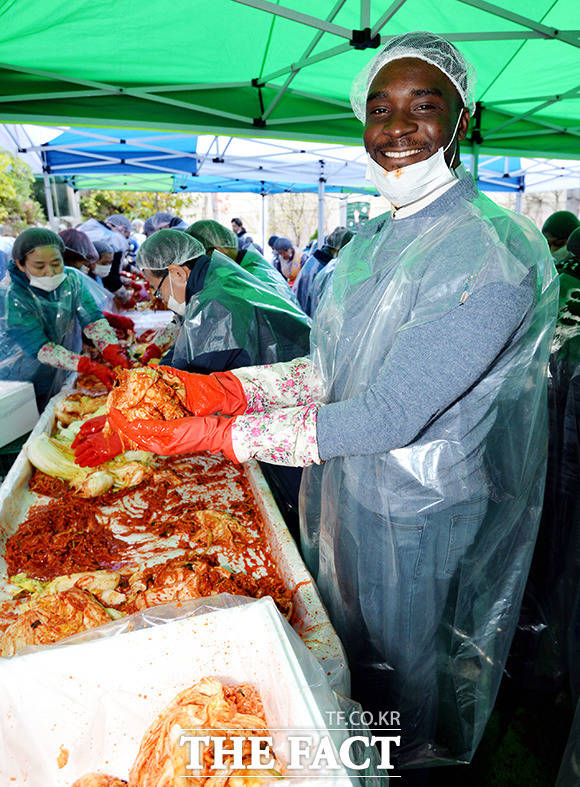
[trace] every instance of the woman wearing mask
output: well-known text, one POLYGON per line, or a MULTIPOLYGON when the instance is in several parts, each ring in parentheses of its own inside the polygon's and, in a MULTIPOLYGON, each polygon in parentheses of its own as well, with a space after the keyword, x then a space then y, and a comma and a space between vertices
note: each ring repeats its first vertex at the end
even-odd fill
POLYGON ((104 360, 113 366, 129 367, 129 363, 112 329, 97 306, 81 272, 64 266, 63 257, 65 246, 62 239, 52 231, 41 228, 31 228, 21 233, 15 241, 9 266, 9 284, 2 292, 0 311, 2 316, 0 378, 33 381, 39 406, 43 407, 51 396, 61 388, 67 372, 76 371, 85 374, 94 374, 109 388, 114 380, 114 373, 106 366, 80 354, 81 346, 81 331, 97 346, 104 360))

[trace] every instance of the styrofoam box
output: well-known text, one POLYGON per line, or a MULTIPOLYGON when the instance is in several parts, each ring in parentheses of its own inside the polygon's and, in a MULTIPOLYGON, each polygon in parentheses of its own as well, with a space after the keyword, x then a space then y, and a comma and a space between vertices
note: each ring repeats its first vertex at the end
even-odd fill
MULTIPOLYGON (((215 676, 230 685, 249 682, 259 689, 277 757, 287 762, 288 730, 312 730, 316 740, 327 731, 323 708, 318 707, 272 600, 267 598, 237 607, 215 611, 118 636, 52 648, 0 661, 0 706, 3 712, 0 724, 0 783, 44 787, 69 787, 79 776, 95 770, 126 779, 137 754, 142 736, 159 713, 178 693, 204 677, 215 676), (68 753, 68 763, 59 769, 58 758, 62 746, 68 753)), ((351 785, 346 771, 313 771, 295 772, 291 784, 351 785)))
POLYGON ((0 448, 33 429, 39 418, 33 384, 29 382, 11 381, 0 381, 0 448))

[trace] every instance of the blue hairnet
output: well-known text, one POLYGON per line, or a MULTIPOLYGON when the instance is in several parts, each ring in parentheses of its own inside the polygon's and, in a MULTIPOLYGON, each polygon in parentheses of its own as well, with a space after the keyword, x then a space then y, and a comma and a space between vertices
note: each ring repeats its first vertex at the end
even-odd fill
POLYGON ((106 241, 101 240, 99 241, 93 241, 93 244, 100 258, 103 254, 113 254, 114 250, 113 246, 106 241))
POLYGON ((16 261, 24 261, 27 254, 40 247, 47 246, 53 246, 59 249, 61 253, 65 251, 65 245, 61 237, 51 230, 43 228, 29 228, 20 233, 17 237, 13 245, 11 253, 12 259, 16 261))
POLYGON ((162 228, 173 228, 185 230, 186 226, 185 222, 180 217, 168 212, 160 211, 153 215, 150 219, 153 230, 156 231, 162 228))
POLYGON ((143 227, 143 233, 148 237, 156 232, 156 228, 153 223, 153 217, 150 217, 145 220, 143 227))
POLYGON ((105 223, 110 226, 122 228, 131 231, 132 228, 130 220, 123 214, 113 214, 105 219, 105 223))

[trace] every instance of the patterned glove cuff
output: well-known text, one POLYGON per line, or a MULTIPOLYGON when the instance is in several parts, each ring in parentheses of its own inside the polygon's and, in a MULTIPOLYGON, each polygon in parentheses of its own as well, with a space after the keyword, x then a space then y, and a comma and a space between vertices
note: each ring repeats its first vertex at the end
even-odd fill
POLYGON ((265 413, 244 414, 236 417, 231 431, 233 451, 240 463, 252 458, 275 464, 299 467, 321 463, 318 451, 316 425, 318 407, 315 403, 300 407, 289 407, 265 413))
POLYGON ((100 349, 105 346, 111 344, 117 344, 118 340, 115 331, 109 324, 107 320, 104 318, 98 320, 93 323, 87 325, 84 329, 84 334, 90 339, 95 342, 100 349))
POLYGON ((41 347, 37 354, 37 358, 39 362, 55 368, 65 369, 71 371, 77 371, 79 361, 81 356, 72 352, 61 345, 50 342, 41 347))
POLYGON ((323 399, 323 386, 316 369, 308 357, 294 359, 293 361, 264 366, 248 367, 231 371, 242 385, 248 403, 246 414, 265 412, 282 408, 320 403, 323 399))

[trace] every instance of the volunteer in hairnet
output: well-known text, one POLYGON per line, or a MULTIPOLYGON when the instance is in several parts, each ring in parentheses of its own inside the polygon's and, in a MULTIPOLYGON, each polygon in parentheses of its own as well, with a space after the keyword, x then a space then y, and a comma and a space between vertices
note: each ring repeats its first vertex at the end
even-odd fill
POLYGON ((313 303, 314 283, 317 276, 326 266, 332 260, 336 257, 341 248, 352 239, 354 234, 345 227, 338 226, 325 239, 324 243, 320 249, 316 249, 303 265, 294 284, 294 289, 299 303, 306 313, 312 316, 315 308, 313 303))
POLYGON ((286 280, 252 245, 242 248, 238 248, 238 239, 234 232, 214 220, 199 220, 186 229, 187 233, 198 240, 204 245, 207 255, 211 257, 216 253, 227 256, 265 284, 271 286, 279 295, 296 303, 296 299, 286 280))
POLYGON ((500 208, 482 194, 459 163, 458 141, 465 137, 474 100, 474 73, 457 48, 433 33, 415 32, 393 37, 355 80, 351 95, 354 112, 363 123, 369 178, 392 205, 392 211, 366 223, 339 255, 337 267, 315 315, 309 356, 283 364, 187 378, 189 409, 198 415, 176 422, 127 421, 115 410, 108 415, 111 425, 139 447, 162 454, 209 450, 243 461, 251 457, 275 463, 306 466, 301 489, 302 550, 349 657, 355 695, 371 710, 400 710, 401 731, 400 764, 469 761, 479 741, 495 699, 518 614, 541 511, 547 447, 546 367, 557 308, 557 282, 546 242, 529 220, 500 208))
POLYGON ((573 231, 580 227, 580 221, 571 211, 556 211, 547 218, 542 227, 542 232, 548 243, 557 266, 569 256, 567 249, 567 241, 573 231))
POLYGON ((96 344, 104 360, 114 366, 128 367, 127 358, 114 333, 85 285, 86 278, 79 272, 63 265, 64 244, 62 239, 52 231, 41 228, 32 228, 24 231, 16 238, 9 267, 10 283, 2 293, 2 325, 1 338, 3 346, 1 376, 5 379, 23 379, 33 381, 40 407, 62 386, 67 370, 96 375, 107 387, 112 385, 115 375, 108 367, 80 354, 81 346, 81 331, 96 344))
POLYGON ((309 347, 310 322, 302 311, 223 255, 209 258, 202 243, 186 233, 176 230, 159 230, 140 247, 137 258, 138 264, 151 286, 175 313, 184 318, 170 360, 172 366, 195 372, 221 371, 254 363, 272 363, 305 354, 309 347))
MULTIPOLYGON (((310 321, 302 310, 223 255, 208 257, 202 244, 190 235, 176 230, 159 230, 140 247, 136 261, 149 282, 171 309, 183 318, 174 346, 162 362, 176 368, 196 372, 219 372, 251 364, 274 363, 304 355, 309 349, 310 321)), ((279 503, 297 510, 300 473, 296 468, 273 468, 268 478, 275 485, 279 503)), ((97 437, 79 450, 80 461, 103 462, 101 449, 115 451, 115 444, 97 437)), ((168 326, 160 339, 156 334, 154 345, 160 346, 173 338, 169 333, 174 327, 168 326)), ((144 360, 148 360, 150 354, 147 350, 144 360)))

